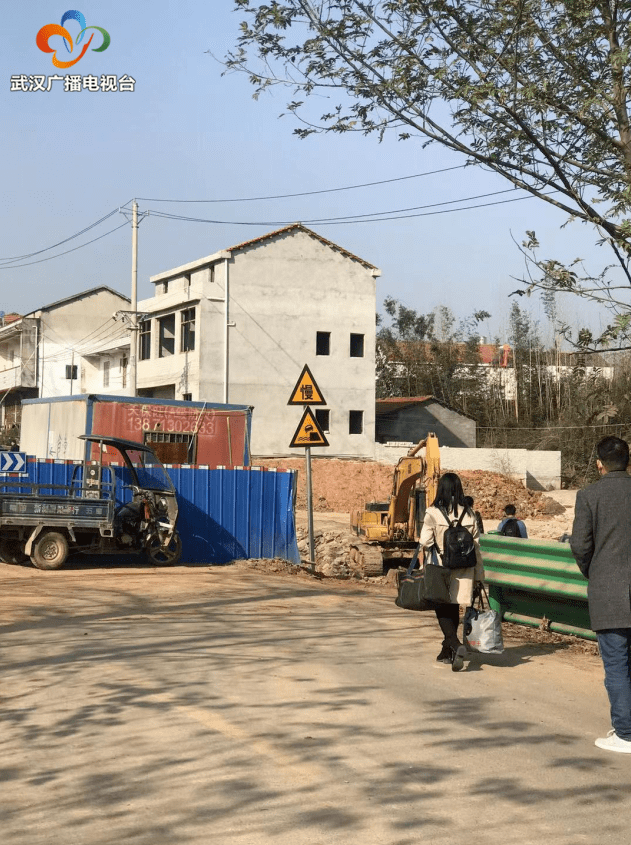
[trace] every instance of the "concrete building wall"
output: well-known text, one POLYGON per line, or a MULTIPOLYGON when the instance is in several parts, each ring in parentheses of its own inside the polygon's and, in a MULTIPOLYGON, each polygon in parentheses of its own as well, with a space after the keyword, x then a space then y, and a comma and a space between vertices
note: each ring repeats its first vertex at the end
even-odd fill
MULTIPOLYGON (((326 407, 330 412, 329 447, 319 449, 318 454, 372 457, 374 451, 376 279, 372 269, 301 230, 291 230, 234 250, 228 261, 230 321, 235 325, 229 329, 229 402, 254 406, 251 449, 254 455, 276 455, 301 454, 288 447, 301 416, 301 408, 286 406, 303 366, 307 363, 328 403, 326 407), (330 332, 330 355, 316 355, 316 332, 330 332), (362 411, 363 418, 362 433, 349 433, 349 411, 362 411), (363 336, 363 357, 350 355, 351 334, 363 336)), ((225 258, 216 257, 212 267, 172 276, 165 294, 161 275, 156 283, 156 296, 139 304, 139 310, 151 312, 153 321, 181 303, 183 285, 190 283, 190 291, 199 297, 196 345, 199 360, 189 368, 189 382, 194 385, 192 400, 222 402, 224 397, 225 258)), ((178 369, 172 357, 168 363, 153 356, 151 362, 139 362, 139 386, 150 390, 152 385, 176 382, 178 369)))
POLYGON ((462 447, 476 447, 476 421, 469 418, 436 402, 429 400, 422 404, 405 406, 395 411, 378 416, 376 422, 376 439, 379 444, 390 441, 399 442, 417 442, 426 437, 429 432, 435 433, 441 446, 462 447))
POLYGON ((111 345, 111 338, 120 331, 112 317, 115 312, 129 306, 128 300, 112 291, 105 289, 97 289, 62 303, 57 307, 36 312, 40 320, 40 337, 38 355, 38 376, 39 396, 44 397, 64 396, 73 393, 80 393, 86 389, 97 389, 104 393, 103 387, 94 388, 87 383, 98 379, 92 371, 92 365, 83 360, 86 353, 92 354, 101 347, 111 345), (66 379, 66 366, 77 365, 77 380, 66 379))
MULTIPOLYGON (((441 443, 440 451, 441 467, 443 471, 481 470, 500 473, 520 481, 529 489, 542 490, 561 489, 561 451, 531 451, 523 449, 469 449, 444 447, 441 443)), ((404 457, 412 446, 413 442, 401 443, 376 444, 376 460, 382 463, 396 464, 400 457, 404 457)))
POLYGON ((200 349, 200 333, 199 329, 201 307, 198 299, 183 298, 178 294, 158 296, 159 302, 148 300, 139 303, 139 310, 146 312, 159 306, 159 310, 153 312, 149 320, 151 327, 151 346, 150 359, 138 360, 138 388, 141 394, 158 397, 156 390, 160 389, 162 398, 185 399, 188 395, 193 401, 197 401, 199 389, 200 349), (195 308, 195 349, 185 351, 182 347, 182 332, 183 312, 189 312, 195 308), (167 352, 161 342, 161 320, 173 317, 174 333, 174 353, 167 352))

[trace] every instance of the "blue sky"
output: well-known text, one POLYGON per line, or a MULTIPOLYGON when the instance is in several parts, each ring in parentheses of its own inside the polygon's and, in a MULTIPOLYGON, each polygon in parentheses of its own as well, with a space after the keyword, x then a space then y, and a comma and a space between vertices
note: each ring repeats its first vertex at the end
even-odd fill
MULTIPOLYGON (((292 117, 279 118, 289 94, 280 90, 255 102, 247 78, 237 74, 221 77, 222 68, 206 51, 222 56, 234 43, 239 21, 229 0, 155 0, 150 4, 78 0, 88 26, 98 25, 110 32, 111 46, 102 53, 89 51, 72 69, 56 70, 34 40, 43 25, 59 22, 69 3, 33 1, 5 12, 4 48, 0 56, 3 126, 0 144, 3 173, 2 258, 29 254, 69 237, 137 196, 141 211, 159 210, 223 221, 217 225, 172 221, 146 216, 139 229, 139 299, 153 294, 149 276, 275 229, 279 223, 390 210, 454 200, 509 188, 499 177, 474 167, 367 188, 292 199, 204 204, 163 203, 155 199, 227 199, 304 192, 398 178, 463 164, 459 157, 438 147, 422 149, 422 142, 357 136, 312 136, 303 142, 292 134, 292 117), (66 92, 58 81, 50 92, 10 92, 13 74, 128 75, 136 79, 135 92, 66 92)), ((581 255, 597 270, 610 256, 593 246, 594 233, 577 223, 561 231, 562 214, 534 198, 492 207, 395 221, 346 225, 309 224, 314 230, 381 268, 377 302, 389 295, 424 313, 444 303, 461 319, 482 308, 494 316, 481 331, 504 340, 515 277, 523 274, 523 261, 511 237, 521 240, 526 229, 535 229, 547 255, 568 259, 581 255)), ((89 233, 49 252, 2 266, 0 310, 23 312, 102 283, 129 295, 131 270, 131 233, 128 225, 88 246, 58 258, 31 264, 99 236, 125 222, 118 212, 89 233)), ((588 322, 585 306, 570 298, 560 304, 560 314, 574 324, 588 322)), ((545 322, 542 308, 534 299, 528 303, 535 318, 545 322)), ((592 312, 589 322, 597 329, 599 317, 592 312)))

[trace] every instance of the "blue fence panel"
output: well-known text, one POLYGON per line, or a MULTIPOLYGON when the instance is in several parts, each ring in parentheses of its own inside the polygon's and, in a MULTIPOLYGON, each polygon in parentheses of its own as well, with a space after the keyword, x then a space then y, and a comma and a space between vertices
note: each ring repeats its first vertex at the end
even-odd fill
POLYGON ((183 544, 183 562, 227 563, 231 560, 264 557, 270 558, 279 557, 295 563, 300 562, 296 539, 293 506, 296 473, 257 469, 212 469, 190 466, 166 466, 178 492, 179 510, 178 525, 183 544))
MULTIPOLYGON (((182 562, 225 563, 237 559, 278 557, 297 564, 300 560, 296 539, 293 503, 295 495, 296 475, 295 471, 278 471, 259 468, 227 469, 212 469, 194 466, 166 466, 177 490, 179 510, 178 526, 183 546, 182 562)), ((35 460, 31 458, 27 462, 28 476, 0 475, 0 490, 4 481, 62 485, 70 485, 76 466, 81 473, 81 463, 72 461, 35 460)), ((127 487, 131 481, 127 467, 114 467, 117 480, 117 504, 130 500, 131 494, 127 487)), ((29 487, 20 487, 25 493, 29 487)))

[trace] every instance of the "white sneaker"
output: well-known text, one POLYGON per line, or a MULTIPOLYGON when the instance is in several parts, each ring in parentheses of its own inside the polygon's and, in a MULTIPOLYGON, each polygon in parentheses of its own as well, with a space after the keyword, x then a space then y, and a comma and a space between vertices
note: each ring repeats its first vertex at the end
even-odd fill
POLYGON ((595 740, 595 745, 600 748, 606 750, 624 753, 631 753, 631 741, 618 737, 614 730, 610 730, 606 738, 599 738, 595 740))

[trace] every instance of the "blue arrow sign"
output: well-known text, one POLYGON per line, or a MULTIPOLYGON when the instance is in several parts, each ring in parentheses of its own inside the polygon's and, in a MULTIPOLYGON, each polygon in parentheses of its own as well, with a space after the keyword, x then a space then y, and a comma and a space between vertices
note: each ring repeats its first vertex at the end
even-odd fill
POLYGON ((0 472, 4 473, 9 472, 17 472, 26 473, 26 453, 9 451, 0 451, 0 472))

